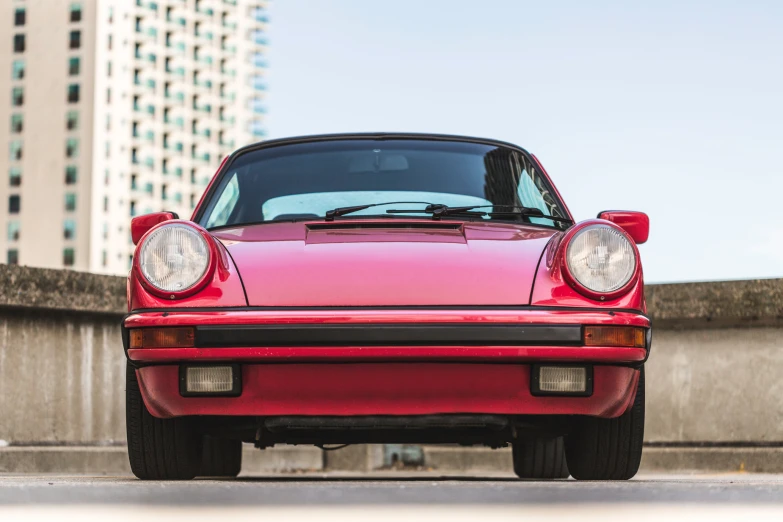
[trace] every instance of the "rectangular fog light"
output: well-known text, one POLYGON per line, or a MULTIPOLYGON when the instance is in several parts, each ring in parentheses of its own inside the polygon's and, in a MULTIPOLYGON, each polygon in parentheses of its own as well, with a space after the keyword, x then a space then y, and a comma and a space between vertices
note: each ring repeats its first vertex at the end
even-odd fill
POLYGON ((567 395, 588 396, 592 394, 592 368, 581 366, 551 366, 537 365, 532 368, 531 382, 533 395, 567 395))
POLYGON ((180 371, 180 391, 183 396, 236 396, 241 393, 240 370, 239 365, 216 365, 212 366, 200 365, 198 366, 181 366, 180 371))

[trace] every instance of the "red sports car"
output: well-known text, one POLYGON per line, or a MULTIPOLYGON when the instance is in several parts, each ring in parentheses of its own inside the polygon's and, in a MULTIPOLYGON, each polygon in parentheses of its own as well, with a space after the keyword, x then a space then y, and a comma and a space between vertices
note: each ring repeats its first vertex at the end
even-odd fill
POLYGON ((647 317, 638 245, 648 239, 649 219, 639 212, 609 211, 577 224, 538 160, 520 147, 499 141, 455 136, 385 133, 330 135, 274 140, 242 148, 225 159, 188 222, 167 211, 133 218, 132 235, 137 247, 128 281, 128 315, 123 322, 123 339, 127 360, 127 437, 131 469, 141 479, 188 479, 198 476, 234 476, 240 471, 242 441, 263 449, 277 444, 446 443, 500 447, 511 445, 516 475, 525 478, 630 479, 638 471, 642 450, 644 418, 644 368, 651 346, 651 323, 647 317))

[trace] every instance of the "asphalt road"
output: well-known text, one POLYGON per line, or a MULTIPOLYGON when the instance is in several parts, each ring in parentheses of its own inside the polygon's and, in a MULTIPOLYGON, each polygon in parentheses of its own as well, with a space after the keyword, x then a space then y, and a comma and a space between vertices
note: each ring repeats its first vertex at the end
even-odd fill
POLYGON ((629 482, 577 482, 572 480, 548 482, 519 481, 505 475, 477 477, 446 476, 425 472, 416 474, 328 475, 290 475, 267 477, 242 477, 232 480, 198 480, 190 482, 143 482, 127 478, 0 475, 0 520, 112 520, 187 520, 191 522, 235 520, 443 520, 513 519, 547 520, 554 519, 603 520, 700 520, 783 520, 783 475, 732 474, 707 476, 642 475, 629 482))

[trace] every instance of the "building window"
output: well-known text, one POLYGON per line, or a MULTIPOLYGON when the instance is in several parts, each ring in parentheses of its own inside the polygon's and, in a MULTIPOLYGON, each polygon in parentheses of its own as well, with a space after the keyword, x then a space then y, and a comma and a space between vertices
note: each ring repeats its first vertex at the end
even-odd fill
POLYGON ((77 166, 66 166, 65 173, 65 183, 69 185, 75 184, 77 181, 77 166))
POLYGON ((76 225, 74 220, 64 220, 64 229, 63 227, 64 235, 64 239, 69 240, 75 239, 75 231, 76 225))
POLYGON ((21 133, 23 129, 23 114, 11 114, 11 133, 21 133))
POLYGON ((24 7, 15 9, 14 24, 16 26, 24 26, 26 22, 26 11, 24 7))
POLYGON ((22 177, 21 168, 17 167, 10 167, 9 170, 9 186, 21 186, 22 177))
POLYGON ((20 59, 18 60, 14 60, 12 66, 12 79, 16 80, 24 78, 25 74, 25 61, 20 59))
POLYGON ((111 88, 107 88, 106 103, 109 104, 111 103, 111 88))
POLYGON ((78 84, 70 84, 68 87, 68 103, 78 103, 79 99, 80 90, 78 84))
POLYGON ((82 17, 82 9, 80 3, 72 3, 70 7, 70 22, 77 22, 81 21, 82 17))
POLYGON ((23 155, 22 142, 20 141, 11 141, 9 147, 11 160, 21 160, 23 155))
POLYGON ((108 261, 108 257, 107 252, 106 250, 102 250, 102 265, 103 267, 107 267, 108 261))
POLYGON ((18 256, 19 256, 18 251, 17 249, 9 249, 7 253, 7 264, 12 265, 18 265, 19 261, 18 256))
POLYGON ((80 57, 70 57, 69 60, 69 76, 77 76, 80 72, 80 57))
POLYGON ((64 248, 63 251, 63 266, 70 267, 74 265, 74 261, 75 255, 73 248, 64 248))
POLYGON ((262 137, 266 135, 266 132, 261 121, 255 120, 251 120, 248 125, 248 131, 255 137, 262 137))
POLYGON ((79 49, 81 45, 81 31, 77 30, 74 31, 70 31, 69 36, 69 49, 79 49))
POLYGON ((9 213, 14 214, 18 214, 20 211, 20 195, 10 195, 9 198, 9 213))
POLYGON ((256 97, 250 99, 248 103, 249 107, 253 112, 258 113, 264 113, 266 112, 263 99, 256 97))
POLYGON ((8 241, 15 241, 19 240, 20 234, 20 221, 13 220, 8 222, 8 241))
POLYGON ((14 45, 14 53, 20 53, 25 51, 25 34, 16 34, 13 41, 14 45))
POLYGON ((264 53, 256 52, 251 55, 251 62, 255 67, 262 68, 267 66, 264 53))
POLYGON ((78 118, 79 114, 78 111, 68 111, 66 118, 66 126, 67 130, 74 130, 78 129, 78 118))
POLYGON ((108 62, 107 63, 107 77, 111 77, 112 75, 112 62, 110 61, 108 62))
POLYGON ((76 194, 70 193, 69 193, 65 195, 65 210, 68 211, 75 211, 76 209, 76 194))
POLYGON ((250 84, 254 89, 259 90, 266 90, 266 84, 262 75, 250 75, 250 84))
POLYGON ((23 87, 14 87, 12 90, 12 106, 22 106, 24 101, 24 91, 23 87))
POLYGON ((78 139, 74 138, 68 138, 66 141, 66 157, 73 158, 78 157, 78 147, 79 149, 78 139))

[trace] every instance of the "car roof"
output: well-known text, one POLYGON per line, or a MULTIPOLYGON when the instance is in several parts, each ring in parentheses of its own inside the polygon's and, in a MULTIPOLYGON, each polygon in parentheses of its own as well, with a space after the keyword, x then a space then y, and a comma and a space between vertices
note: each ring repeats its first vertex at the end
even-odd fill
POLYGON ((365 132, 363 133, 341 133, 306 135, 282 138, 267 140, 244 146, 233 152, 232 156, 253 150, 277 146, 300 143, 309 143, 323 141, 349 140, 354 139, 375 140, 413 139, 439 141, 454 141, 474 143, 505 147, 518 150, 530 156, 528 151, 517 145, 499 140, 485 138, 456 135, 432 133, 381 132, 365 132))

